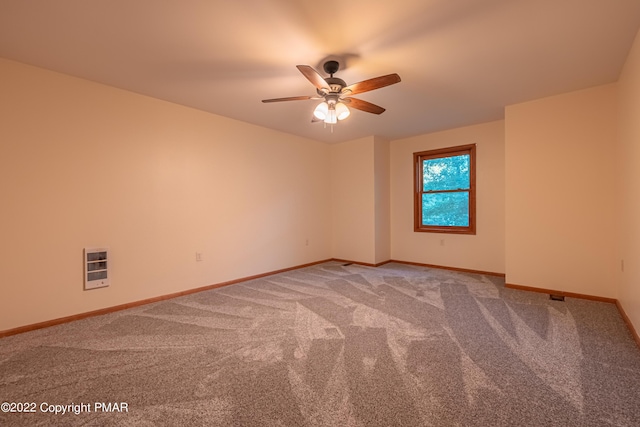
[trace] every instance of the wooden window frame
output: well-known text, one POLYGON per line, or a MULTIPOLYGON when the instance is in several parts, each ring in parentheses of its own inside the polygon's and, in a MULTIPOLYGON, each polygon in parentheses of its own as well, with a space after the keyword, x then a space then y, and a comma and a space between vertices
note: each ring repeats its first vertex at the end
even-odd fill
MULTIPOLYGON (((476 145, 472 144, 459 146, 432 150, 413 153, 414 177, 414 232, 421 232, 450 233, 457 234, 465 234, 476 235, 476 145), (423 176, 422 171, 423 161, 433 159, 457 156, 460 155, 470 155, 470 187, 468 191, 469 195, 469 226, 463 226, 425 225, 422 224, 422 212, 423 176)), ((460 190, 445 190, 442 192, 460 192, 460 190)))

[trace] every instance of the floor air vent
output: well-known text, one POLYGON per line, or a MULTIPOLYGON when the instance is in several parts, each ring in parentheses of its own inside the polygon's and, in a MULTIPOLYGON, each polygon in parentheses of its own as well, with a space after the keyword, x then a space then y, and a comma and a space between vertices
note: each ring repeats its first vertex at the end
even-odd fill
POLYGON ((550 299, 556 301, 564 301, 565 299, 565 297, 561 295, 558 295, 550 294, 550 299))

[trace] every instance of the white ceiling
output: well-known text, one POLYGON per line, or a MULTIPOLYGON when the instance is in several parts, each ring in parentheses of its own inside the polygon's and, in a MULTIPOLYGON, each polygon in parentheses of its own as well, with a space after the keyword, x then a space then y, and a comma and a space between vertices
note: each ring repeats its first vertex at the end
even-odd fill
POLYGON ((640 0, 237 0, 0 0, 0 56, 143 94, 239 120, 322 141, 337 142, 373 135, 394 139, 503 118, 503 106, 616 81, 640 24, 640 0), (349 84, 390 73, 399 73, 402 83, 355 96, 388 109, 380 116, 354 110, 351 116, 331 130, 320 123, 311 123, 312 112, 318 101, 298 101, 264 104, 261 99, 315 94, 315 89, 294 66, 305 63, 321 71, 324 58, 336 55, 347 67, 336 74, 349 84))

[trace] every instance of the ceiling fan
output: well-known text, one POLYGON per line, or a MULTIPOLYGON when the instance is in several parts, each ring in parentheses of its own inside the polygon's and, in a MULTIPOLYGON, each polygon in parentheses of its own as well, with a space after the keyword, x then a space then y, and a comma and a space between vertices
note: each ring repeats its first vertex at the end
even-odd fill
POLYGON ((298 70, 316 87, 317 96, 300 96, 261 100, 265 103, 300 100, 324 100, 315 108, 312 122, 322 121, 332 125, 346 118, 350 115, 349 107, 374 114, 382 114, 386 109, 372 103, 351 97, 353 95, 370 91, 401 82, 400 76, 394 73, 362 81, 348 86, 344 80, 333 76, 339 70, 339 62, 331 60, 324 63, 323 70, 331 76, 325 79, 314 69, 307 65, 297 65, 298 70))

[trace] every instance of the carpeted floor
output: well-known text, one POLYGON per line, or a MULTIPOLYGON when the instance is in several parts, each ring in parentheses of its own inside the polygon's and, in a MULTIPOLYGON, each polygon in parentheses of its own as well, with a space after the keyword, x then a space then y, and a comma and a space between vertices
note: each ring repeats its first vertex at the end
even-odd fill
POLYGON ((390 263, 378 268, 327 263, 7 338, 0 339, 0 402, 16 402, 12 409, 35 409, 33 413, 0 413, 0 425, 131 426, 142 425, 275 426, 640 426, 640 353, 614 304, 567 298, 565 302, 551 301, 547 295, 507 289, 500 278, 390 263), (51 414, 56 408, 66 414, 51 414))

